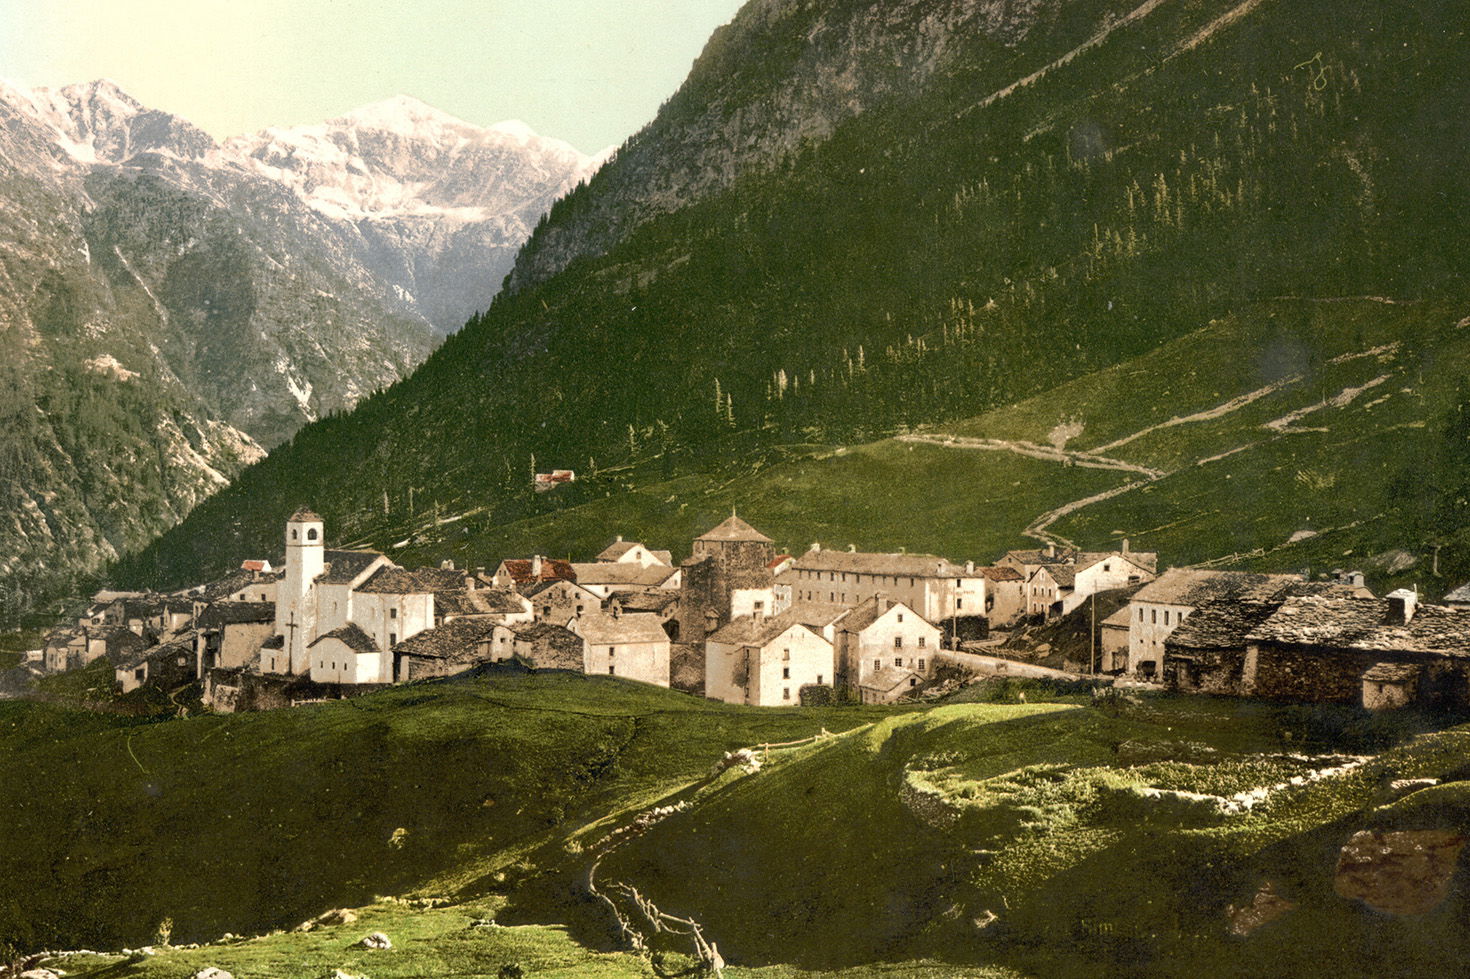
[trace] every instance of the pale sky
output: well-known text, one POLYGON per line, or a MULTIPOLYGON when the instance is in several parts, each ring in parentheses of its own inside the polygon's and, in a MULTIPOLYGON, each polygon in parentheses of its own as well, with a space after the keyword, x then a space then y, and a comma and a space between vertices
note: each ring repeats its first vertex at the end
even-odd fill
POLYGON ((661 102, 677 89, 714 28, 730 20, 745 0, 0 0, 0 77, 20 85, 56 87, 108 77, 144 104, 183 116, 219 138, 279 125, 314 123, 396 94, 411 95, 467 121, 485 125, 518 118, 543 135, 560 138, 589 153, 619 143, 652 118, 661 102))

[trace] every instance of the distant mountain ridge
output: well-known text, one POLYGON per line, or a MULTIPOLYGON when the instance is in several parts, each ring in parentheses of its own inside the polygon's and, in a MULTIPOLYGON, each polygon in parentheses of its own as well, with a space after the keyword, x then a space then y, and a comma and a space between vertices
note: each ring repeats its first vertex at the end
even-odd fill
POLYGON ((601 162, 516 123, 478 128, 407 98, 391 99, 319 125, 270 130, 220 143, 186 120, 145 106, 108 81, 53 90, 0 84, 0 348, 10 352, 0 445, 0 582, 89 569, 146 541, 307 422, 342 411, 406 375, 442 337, 489 303, 521 242, 553 200, 601 162))

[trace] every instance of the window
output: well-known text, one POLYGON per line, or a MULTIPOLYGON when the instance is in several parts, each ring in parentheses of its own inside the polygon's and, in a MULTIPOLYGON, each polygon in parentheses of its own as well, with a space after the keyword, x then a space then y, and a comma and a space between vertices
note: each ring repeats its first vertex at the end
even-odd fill
POLYGON ((925 659, 920 657, 917 661, 917 668, 921 671, 925 670, 926 666, 925 659))
POLYGON ((263 603, 267 601, 266 593, 260 593, 260 601, 263 603))
POLYGON ((608 675, 615 675, 615 665, 608 665, 608 675))
POLYGON ((927 637, 919 636, 917 642, 918 647, 922 649, 927 647, 926 646, 927 637))
POLYGON ((548 618, 551 614, 552 608, 550 605, 544 605, 543 608, 543 615, 548 618))
POLYGON ((835 603, 836 599, 835 596, 835 592, 829 592, 829 602, 835 603))
POLYGON ((903 636, 895 636, 893 644, 896 649, 903 647, 903 636))
POLYGON ((785 648, 787 649, 783 649, 783 661, 789 661, 791 657, 789 648, 785 648))
POLYGON ((390 619, 396 619, 398 616, 398 608, 389 608, 389 615, 390 619))
POLYGON ((1104 572, 1108 572, 1112 569, 1110 563, 1104 563, 1103 570, 1104 572))
POLYGON ((790 679, 790 667, 784 667, 782 673, 782 678, 788 680, 790 679))
POLYGON ((963 604, 963 599, 957 597, 955 605, 956 609, 962 608, 963 604))
POLYGON ((613 657, 615 654, 615 647, 611 645, 608 649, 608 653, 609 657, 613 657))
POLYGON ((783 700, 790 701, 790 688, 786 686, 783 690, 783 700))
POLYGON ((754 611, 764 611, 764 602, 758 600, 754 602, 754 611))
POLYGON ((298 540, 298 531, 292 529, 291 536, 293 540, 298 540))
POLYGON ((1138 618, 1140 622, 1144 622, 1144 609, 1139 607, 1138 612, 1138 618))
POLYGON ((901 668, 903 664, 902 657, 895 657, 894 662, 895 667, 901 668))
POLYGON ((1151 620, 1152 624, 1157 624, 1158 618, 1158 610, 1154 608, 1151 612, 1151 620))
POLYGON ((389 633, 389 647, 393 646, 397 644, 398 638, 396 633, 389 633))
POLYGON ((824 681, 823 675, 819 674, 818 673, 816 681, 817 685, 822 685, 824 681))
POLYGON ((1170 622, 1170 614, 1169 610, 1164 610, 1164 624, 1167 626, 1170 622))
POLYGON ((897 614, 896 618, 899 623, 903 622, 903 615, 901 612, 897 614))
POLYGON ((873 668, 875 672, 880 671, 881 669, 881 661, 875 659, 873 668))
POLYGON ((308 541, 313 541, 317 540, 318 536, 316 529, 312 529, 308 530, 307 537, 308 541))

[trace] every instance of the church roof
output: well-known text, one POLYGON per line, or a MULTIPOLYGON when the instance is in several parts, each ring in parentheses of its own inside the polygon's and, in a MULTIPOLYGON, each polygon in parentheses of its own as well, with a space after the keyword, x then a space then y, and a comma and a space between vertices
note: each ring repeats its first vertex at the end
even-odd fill
POLYGON ((304 505, 296 510, 289 519, 292 522, 297 522, 312 521, 321 522, 323 518, 308 507, 304 505))
POLYGON ((349 584, 364 572, 377 560, 384 557, 380 552, 365 550, 338 550, 328 549, 324 555, 326 569, 315 580, 330 584, 349 584))
POLYGON ((773 543, 771 539, 762 534, 732 512, 731 516, 716 527, 696 539, 702 541, 726 542, 743 541, 773 543))

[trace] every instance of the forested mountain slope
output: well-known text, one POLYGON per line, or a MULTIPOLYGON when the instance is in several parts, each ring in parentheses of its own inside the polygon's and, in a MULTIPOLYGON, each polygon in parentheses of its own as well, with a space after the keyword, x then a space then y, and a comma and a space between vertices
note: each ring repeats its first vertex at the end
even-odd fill
POLYGON ((531 465, 572 467, 593 479, 580 493, 615 492, 617 477, 598 485, 595 474, 657 459, 668 476, 733 452, 792 442, 845 442, 984 411, 1133 357, 1264 299, 1357 297, 1461 298, 1468 183, 1456 162, 1467 136, 1463 104, 1464 29, 1449 2, 1401 8, 1295 0, 1152 0, 1141 5, 1083 3, 1018 7, 963 4, 752 3, 719 35, 660 117, 587 185, 559 204, 522 254, 511 288, 410 377, 352 412, 307 429, 121 573, 139 580, 183 581, 273 543, 282 513, 308 499, 345 535, 389 544, 424 512, 509 517, 536 509, 528 488, 531 465), (739 138, 734 118, 753 120, 739 138))

